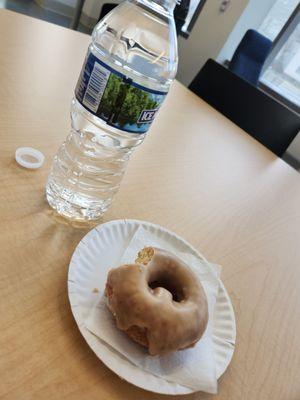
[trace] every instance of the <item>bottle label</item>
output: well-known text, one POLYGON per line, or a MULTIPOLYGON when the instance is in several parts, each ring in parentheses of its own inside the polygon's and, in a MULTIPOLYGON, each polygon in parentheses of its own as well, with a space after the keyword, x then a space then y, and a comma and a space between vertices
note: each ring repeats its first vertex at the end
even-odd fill
POLYGON ((93 114, 102 119, 108 124, 114 127, 128 132, 141 134, 147 132, 168 92, 155 91, 147 88, 136 83, 132 80, 104 63, 89 52, 84 63, 75 91, 75 95, 80 104, 93 114))

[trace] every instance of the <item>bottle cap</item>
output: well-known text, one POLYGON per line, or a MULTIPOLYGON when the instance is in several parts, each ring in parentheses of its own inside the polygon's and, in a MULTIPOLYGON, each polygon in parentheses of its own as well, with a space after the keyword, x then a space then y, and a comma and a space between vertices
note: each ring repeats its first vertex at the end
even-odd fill
POLYGON ((18 164, 25 168, 31 169, 35 169, 39 168, 43 165, 45 157, 40 151, 30 147, 21 147, 16 150, 15 154, 15 158, 18 164))

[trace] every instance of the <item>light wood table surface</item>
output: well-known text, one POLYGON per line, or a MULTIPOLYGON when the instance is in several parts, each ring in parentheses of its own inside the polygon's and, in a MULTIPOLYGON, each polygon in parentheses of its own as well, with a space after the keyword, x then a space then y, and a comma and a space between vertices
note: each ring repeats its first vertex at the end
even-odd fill
MULTIPOLYGON (((158 223, 186 238, 211 261, 223 265, 222 278, 232 299, 237 321, 237 344, 232 363, 219 382, 219 394, 215 396, 198 393, 180 398, 195 400, 211 399, 236 400, 300 400, 300 181, 298 173, 182 86, 176 82, 145 143, 134 153, 120 191, 104 219, 133 218, 158 223)), ((173 398, 143 391, 121 380, 98 360, 82 338, 73 319, 68 301, 66 281, 70 256, 86 231, 60 223, 46 204, 44 189, 52 157, 68 132, 70 101, 89 41, 88 36, 10 12, 0 10, 0 159, 1 175, 0 198, 0 400, 66 399, 153 400, 173 398), (33 146, 46 154, 46 163, 40 170, 30 171, 19 167, 14 160, 15 149, 20 146, 33 146)))

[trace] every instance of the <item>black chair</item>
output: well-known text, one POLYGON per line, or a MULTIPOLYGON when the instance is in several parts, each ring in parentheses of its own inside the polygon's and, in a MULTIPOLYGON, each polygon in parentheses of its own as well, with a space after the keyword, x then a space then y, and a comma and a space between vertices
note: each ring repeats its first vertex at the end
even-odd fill
POLYGON ((291 110, 276 100, 216 62, 210 58, 192 82, 189 87, 192 91, 264 145, 277 155, 281 157, 300 130, 300 115, 291 110))

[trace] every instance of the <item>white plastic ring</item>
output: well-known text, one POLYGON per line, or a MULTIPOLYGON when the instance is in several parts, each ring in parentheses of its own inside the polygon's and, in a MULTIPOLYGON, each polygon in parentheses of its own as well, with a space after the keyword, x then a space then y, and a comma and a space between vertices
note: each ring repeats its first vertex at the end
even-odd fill
POLYGON ((29 147, 21 147, 16 150, 15 154, 15 158, 18 164, 25 168, 31 169, 35 169, 39 168, 43 165, 45 157, 41 152, 33 148, 29 147))

